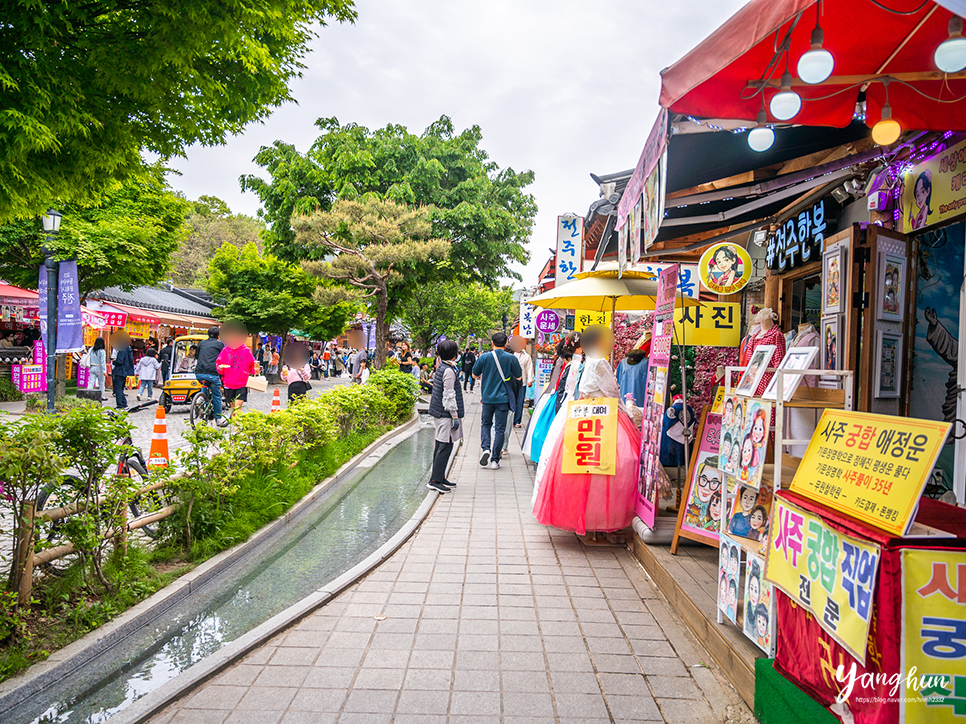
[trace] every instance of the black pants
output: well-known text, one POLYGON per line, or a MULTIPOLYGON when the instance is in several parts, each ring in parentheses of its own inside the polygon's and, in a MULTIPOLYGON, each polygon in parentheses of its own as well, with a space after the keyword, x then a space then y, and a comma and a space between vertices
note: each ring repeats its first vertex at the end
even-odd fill
POLYGON ((469 384, 469 391, 473 391, 475 387, 475 379, 473 376, 471 371, 463 371, 463 388, 465 392, 469 384))
POLYGON ((122 375, 112 375, 112 385, 117 409, 127 409, 127 403, 125 393, 126 376, 122 375))
POLYGON ((436 482, 442 482, 446 480, 446 470, 450 456, 454 446, 454 442, 442 442, 438 440, 435 443, 433 459, 431 481, 436 482))

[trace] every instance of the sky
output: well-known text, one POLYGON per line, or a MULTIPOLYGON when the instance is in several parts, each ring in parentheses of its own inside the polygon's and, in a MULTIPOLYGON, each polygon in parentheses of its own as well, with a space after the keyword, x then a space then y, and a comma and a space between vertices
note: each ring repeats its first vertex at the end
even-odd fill
POLYGON ((181 174, 170 176, 171 185, 191 199, 210 194, 225 200, 234 212, 255 215, 260 206, 257 195, 240 192, 239 176, 264 173, 252 160, 259 148, 280 139, 305 152, 317 136, 316 118, 336 116, 342 123, 354 122, 373 129, 395 122, 419 133, 443 114, 451 117, 457 131, 478 124, 483 132, 482 146, 499 166, 535 171, 535 182, 527 189, 535 195, 539 210, 529 244, 530 263, 515 266, 524 286, 533 286, 554 245, 556 216, 570 212, 583 216, 599 192, 588 173, 604 174, 634 168, 657 113, 661 70, 682 57, 743 5, 743 0, 595 0, 356 0, 357 22, 320 27, 305 61, 303 76, 292 83, 294 102, 278 107, 270 117, 216 148, 194 147, 170 165, 181 174))

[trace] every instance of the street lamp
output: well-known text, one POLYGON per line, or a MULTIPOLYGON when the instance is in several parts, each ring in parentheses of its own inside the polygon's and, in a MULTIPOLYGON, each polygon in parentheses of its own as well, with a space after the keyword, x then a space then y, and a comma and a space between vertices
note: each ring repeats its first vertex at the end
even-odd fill
POLYGON ((54 252, 53 245, 60 228, 62 213, 50 208, 42 218, 45 235, 45 241, 42 247, 47 277, 46 322, 47 326, 47 345, 46 349, 47 365, 47 412, 53 414, 55 410, 56 364, 57 293, 58 275, 59 262, 53 259, 54 252))

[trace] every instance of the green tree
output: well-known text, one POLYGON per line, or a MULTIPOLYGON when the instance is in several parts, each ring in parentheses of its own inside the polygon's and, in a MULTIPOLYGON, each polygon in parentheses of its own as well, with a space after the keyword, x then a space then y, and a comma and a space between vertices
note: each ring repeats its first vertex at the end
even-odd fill
POLYGON ((242 177, 242 188, 259 194, 270 229, 265 238, 273 252, 289 260, 305 259, 311 254, 298 244, 293 222, 297 215, 329 210, 336 200, 355 200, 368 193, 409 206, 432 206, 433 234, 453 241, 448 266, 438 270, 446 275, 479 280, 491 286, 504 276, 517 276, 509 269, 512 262, 525 262, 529 255, 526 248, 537 209, 533 195, 523 192, 535 176, 530 170, 518 174, 511 168, 501 169, 480 146, 483 134, 477 125, 456 134, 451 120, 444 115, 418 136, 397 124, 373 131, 356 124, 341 125, 335 117, 316 121, 322 133, 305 155, 281 141, 261 149, 254 160, 269 173, 268 181, 255 176, 242 177))
POLYGON ((240 248, 254 242, 261 252, 260 233, 264 231, 264 224, 260 220, 241 214, 233 214, 225 202, 213 196, 203 196, 192 204, 193 210, 186 218, 187 236, 172 260, 172 278, 175 284, 183 286, 203 285, 209 262, 225 242, 240 248))
POLYGON ((452 339, 464 339, 473 333, 483 335, 499 327, 504 313, 509 313, 512 302, 512 291, 508 288, 494 290, 479 284, 470 284, 450 281, 429 283, 411 288, 407 297, 400 306, 400 318, 412 334, 416 346, 421 349, 432 348, 443 334, 452 339))
POLYGON ((48 2, 13 0, 4 4, 0 35, 0 161, 0 222, 38 215, 57 198, 59 203, 96 201, 106 183, 139 173, 143 149, 165 158, 182 154, 191 144, 217 145, 291 98, 288 83, 300 73, 313 25, 331 18, 346 22, 356 18, 351 0, 216 0, 48 2))
MULTIPOLYGON (((93 290, 116 286, 127 289, 157 283, 166 277, 172 255, 185 235, 184 218, 190 207, 188 202, 172 193, 163 177, 163 170, 157 166, 145 168, 136 178, 115 186, 93 207, 68 206, 64 208, 61 229, 53 246, 58 259, 77 258, 79 290, 84 298, 93 290)), ((44 238, 39 219, 12 222, 0 227, 0 277, 29 288, 37 288, 39 266, 44 262, 41 248, 44 238)))
POLYGON ((343 332, 354 309, 351 304, 322 305, 313 298, 320 283, 297 265, 269 255, 261 255, 253 242, 241 248, 226 242, 217 252, 208 266, 207 290, 221 306, 215 310, 220 319, 241 321, 253 334, 260 331, 285 336, 292 328, 307 329, 320 339, 331 339, 343 332))
POLYGON ((381 369, 385 363, 390 301, 403 295, 414 279, 424 278, 430 269, 445 261, 451 245, 449 241, 432 237, 431 209, 410 209, 403 205, 379 199, 374 193, 356 201, 337 201, 330 211, 296 218, 296 242, 318 256, 326 254, 332 258, 325 261, 305 261, 302 266, 310 273, 339 284, 343 289, 320 290, 319 299, 372 299, 376 320, 376 350, 375 369, 381 369))

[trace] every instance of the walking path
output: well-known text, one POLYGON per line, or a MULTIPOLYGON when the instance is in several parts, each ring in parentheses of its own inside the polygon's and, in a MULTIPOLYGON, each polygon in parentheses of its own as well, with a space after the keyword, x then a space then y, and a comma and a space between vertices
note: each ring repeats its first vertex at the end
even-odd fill
POLYGON ((325 606, 152 719, 153 724, 242 724, 460 723, 593 724, 608 722, 754 722, 752 715, 704 651, 662 599, 628 550, 616 548, 585 548, 574 535, 540 527, 530 512, 532 476, 520 453, 520 436, 515 435, 499 472, 478 466, 479 404, 470 395, 466 442, 450 476, 459 487, 442 497, 418 533, 382 566, 325 606))

